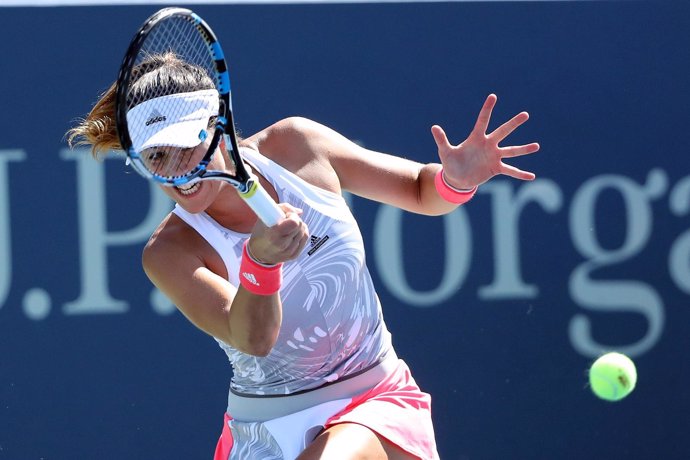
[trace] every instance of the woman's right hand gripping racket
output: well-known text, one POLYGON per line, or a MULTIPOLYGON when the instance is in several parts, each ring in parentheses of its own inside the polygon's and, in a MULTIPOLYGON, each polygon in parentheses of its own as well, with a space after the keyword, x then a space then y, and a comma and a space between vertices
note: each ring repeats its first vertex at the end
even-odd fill
POLYGON ((184 193, 192 193, 196 182, 207 180, 223 180, 233 185, 241 196, 268 227, 275 226, 284 216, 283 212, 249 172, 240 155, 233 120, 229 74, 222 50, 213 31, 201 18, 190 10, 179 8, 166 8, 157 12, 144 23, 131 42, 121 66, 117 82, 116 103, 116 123, 120 142, 135 170, 146 178, 167 186, 183 187, 184 193), (223 144, 227 146, 232 171, 209 170, 208 166, 214 154, 223 144))

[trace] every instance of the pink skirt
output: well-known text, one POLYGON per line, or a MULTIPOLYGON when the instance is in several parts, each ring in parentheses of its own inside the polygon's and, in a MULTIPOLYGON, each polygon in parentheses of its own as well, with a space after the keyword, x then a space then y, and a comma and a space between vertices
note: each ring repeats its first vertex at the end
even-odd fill
MULTIPOLYGON (((277 441, 284 453, 292 452, 283 458, 290 460, 306 446, 303 441, 306 433, 317 433, 316 426, 327 428, 342 423, 355 423, 366 427, 403 450, 423 460, 439 460, 437 452, 431 415, 431 396, 419 389, 404 361, 400 360, 394 371, 373 388, 340 404, 323 404, 300 412, 304 413, 282 417, 283 421, 277 419, 266 422, 255 422, 255 425, 271 426, 269 430, 280 434, 279 439, 271 439, 272 444, 277 441), (329 412, 333 407, 338 407, 337 412, 329 412), (308 423, 300 422, 308 419, 308 423)), ((234 442, 231 427, 233 423, 231 415, 225 414, 223 430, 217 445, 214 460, 227 460, 231 457, 234 442)), ((257 440, 253 440, 243 444, 250 445, 257 440)), ((312 437, 307 443, 313 441, 312 437)))

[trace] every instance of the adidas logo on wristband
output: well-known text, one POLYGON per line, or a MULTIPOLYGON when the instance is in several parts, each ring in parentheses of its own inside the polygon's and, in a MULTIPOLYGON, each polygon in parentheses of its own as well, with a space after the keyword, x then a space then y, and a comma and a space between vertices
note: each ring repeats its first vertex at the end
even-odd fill
POLYGON ((247 272, 242 272, 242 275, 247 281, 256 286, 260 286, 260 284, 257 280, 254 274, 247 272))
POLYGON ((270 266, 263 265, 253 259, 248 251, 248 241, 244 241, 240 265, 239 276, 240 284, 251 293, 259 295, 272 295, 279 291, 282 283, 282 263, 270 266))

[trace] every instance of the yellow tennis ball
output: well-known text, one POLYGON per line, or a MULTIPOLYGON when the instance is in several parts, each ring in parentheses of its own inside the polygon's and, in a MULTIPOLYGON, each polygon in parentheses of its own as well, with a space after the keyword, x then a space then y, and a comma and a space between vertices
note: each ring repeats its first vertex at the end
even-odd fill
POLYGON ((592 365, 589 371, 589 380, 592 391, 599 398, 609 401, 617 401, 622 399, 632 392, 635 387, 637 379, 637 373, 635 365, 631 359, 621 353, 611 352, 599 357, 592 365))

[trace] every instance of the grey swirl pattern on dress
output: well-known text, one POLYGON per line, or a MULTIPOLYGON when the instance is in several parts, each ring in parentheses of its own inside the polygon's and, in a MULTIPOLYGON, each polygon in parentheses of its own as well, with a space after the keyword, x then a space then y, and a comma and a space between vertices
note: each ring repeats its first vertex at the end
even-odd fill
POLYGON ((229 424, 233 439, 233 446, 228 460, 284 460, 282 450, 271 434, 261 422, 238 422, 232 419, 229 424))

